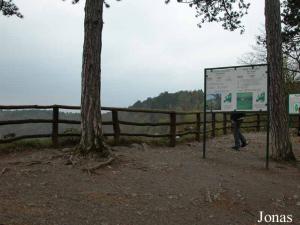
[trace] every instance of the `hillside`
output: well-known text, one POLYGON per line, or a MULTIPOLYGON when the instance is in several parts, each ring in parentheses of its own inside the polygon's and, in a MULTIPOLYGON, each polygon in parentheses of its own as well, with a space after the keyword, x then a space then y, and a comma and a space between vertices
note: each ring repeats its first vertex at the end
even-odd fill
MULTIPOLYGON (((128 108, 160 109, 166 110, 189 111, 198 111, 203 109, 203 90, 198 90, 196 91, 181 91, 174 93, 163 92, 159 96, 152 98, 148 98, 143 101, 138 101, 128 108)), ((130 121, 149 122, 153 123, 158 122, 168 122, 169 118, 167 115, 161 114, 131 113, 120 113, 120 119, 123 120, 130 121)), ((151 133, 164 133, 168 132, 169 128, 168 126, 162 127, 134 127, 122 126, 120 130, 132 133, 138 132, 151 133)), ((195 120, 195 118, 188 115, 189 116, 177 116, 177 121, 190 120, 195 120)), ((181 128, 184 129, 184 127, 181 128)))
POLYGON ((197 90, 193 91, 181 91, 174 93, 162 92, 159 96, 152 98, 148 98, 144 101, 138 101, 135 103, 130 107, 128 108, 136 108, 157 109, 174 110, 183 111, 196 110, 200 110, 204 107, 202 107, 203 101, 203 91, 201 90, 195 91, 197 90))
MULTIPOLYGON (((171 110, 180 110, 184 111, 189 110, 201 110, 203 102, 203 93, 201 89, 197 91, 181 91, 174 93, 165 92, 156 97, 148 98, 143 101, 138 101, 128 108, 160 109, 171 110)), ((16 135, 43 134, 51 133, 52 125, 50 124, 23 124, 21 125, 12 125, 0 126, 0 137, 9 133, 15 133, 16 135)), ((9 110, 11 111, 2 110, 0 113, 0 121, 24 119, 52 119, 52 110, 9 110)), ((157 114, 135 113, 127 113, 123 112, 119 114, 120 120, 128 121, 149 122, 158 122, 167 121, 170 119, 165 115, 157 114)), ((122 126, 121 128, 123 132, 157 132, 159 133, 168 131, 168 127, 147 128, 139 128, 126 126, 122 126)), ((80 120, 80 114, 77 112, 60 112, 60 119, 80 120)), ((71 128, 79 132, 81 126, 77 125, 73 125, 59 124, 59 132, 62 133, 71 128)), ((111 121, 111 113, 105 113, 103 116, 103 121, 111 121)), ((104 132, 112 132, 112 127, 110 126, 104 126, 104 132)), ((180 120, 184 118, 182 117, 177 119, 180 120)))

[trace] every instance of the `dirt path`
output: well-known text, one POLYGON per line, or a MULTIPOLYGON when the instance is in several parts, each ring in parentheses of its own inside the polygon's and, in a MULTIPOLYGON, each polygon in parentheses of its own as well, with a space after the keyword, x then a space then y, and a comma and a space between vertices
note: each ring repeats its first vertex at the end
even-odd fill
MULTIPOLYGON (((210 224, 231 225, 236 224, 249 225, 258 224, 259 210, 269 214, 284 214, 293 216, 293 224, 300 224, 300 165, 290 165, 271 162, 269 171, 264 170, 265 140, 263 133, 247 134, 251 144, 240 152, 231 151, 232 136, 227 136, 208 141, 207 159, 201 159, 202 149, 199 143, 190 143, 171 148, 154 147, 135 145, 131 148, 125 147, 119 147, 115 148, 120 160, 108 167, 97 170, 97 174, 90 175, 71 165, 65 165, 66 161, 61 150, 50 149, 37 151, 27 151, 0 156, 0 224, 11 225, 15 224, 26 225, 99 225, 165 225, 170 224, 183 225, 210 224)), ((295 139, 295 154, 300 160, 300 141, 295 139)))

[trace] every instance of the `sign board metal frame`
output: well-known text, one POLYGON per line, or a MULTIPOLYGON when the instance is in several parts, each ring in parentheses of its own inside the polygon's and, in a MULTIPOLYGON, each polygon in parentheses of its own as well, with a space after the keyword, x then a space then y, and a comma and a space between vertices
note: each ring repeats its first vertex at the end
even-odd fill
MULTIPOLYGON (((203 131, 203 157, 205 160, 206 156, 206 125, 207 119, 206 121, 207 105, 207 71, 211 70, 222 69, 231 69, 244 68, 248 67, 253 68, 259 66, 266 66, 267 68, 267 104, 266 102, 267 108, 267 130, 266 145, 265 166, 267 170, 269 167, 269 143, 270 137, 269 139, 270 127, 270 106, 269 101, 270 97, 269 90, 270 79, 269 72, 269 65, 267 64, 256 64, 254 65, 233 66, 226 67, 206 68, 204 70, 204 115, 203 122, 204 120, 203 131)), ((246 111, 240 111, 243 112, 248 112, 246 111)), ((254 112, 256 111, 252 111, 250 112, 254 112)), ((258 111, 256 112, 260 112, 262 111, 258 111)))

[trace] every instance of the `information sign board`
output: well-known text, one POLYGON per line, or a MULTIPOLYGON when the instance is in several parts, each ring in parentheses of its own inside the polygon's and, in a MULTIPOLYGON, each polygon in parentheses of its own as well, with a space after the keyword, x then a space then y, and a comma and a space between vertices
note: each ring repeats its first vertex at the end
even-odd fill
POLYGON ((257 65, 253 66, 230 67, 222 68, 206 69, 206 111, 267 111, 268 81, 267 65, 257 65))

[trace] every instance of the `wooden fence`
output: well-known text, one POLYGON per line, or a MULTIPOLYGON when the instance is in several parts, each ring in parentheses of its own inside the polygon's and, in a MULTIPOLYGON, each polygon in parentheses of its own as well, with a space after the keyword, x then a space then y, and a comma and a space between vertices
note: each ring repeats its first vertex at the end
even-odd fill
MULTIPOLYGON (((112 121, 107 121, 103 122, 103 125, 109 125, 113 127, 113 133, 104 133, 104 136, 113 137, 116 144, 120 143, 120 137, 125 136, 159 138, 169 138, 169 146, 174 147, 176 144, 176 138, 188 135, 194 135, 196 141, 200 141, 203 134, 202 130, 203 120, 203 112, 172 111, 162 110, 135 109, 129 108, 101 107, 101 110, 106 111, 110 111, 112 114, 112 121), (148 122, 135 122, 123 121, 119 119, 119 112, 136 113, 164 114, 169 116, 169 122, 154 123, 148 122), (134 133, 123 133, 120 125, 139 126, 148 126, 152 127, 157 126, 169 126, 169 132, 164 134, 134 133), (194 115, 194 121, 185 121, 181 122, 177 121, 177 115, 194 115), (177 128, 183 125, 188 125, 194 129, 178 132, 177 128)), ((46 134, 26 135, 5 139, 0 139, 0 144, 13 142, 18 140, 25 139, 40 138, 51 137, 54 146, 58 146, 58 137, 75 136, 81 136, 77 133, 59 134, 59 124, 79 124, 82 122, 75 120, 64 120, 59 118, 59 109, 70 110, 80 110, 80 106, 52 105, 47 106, 29 105, 8 106, 0 105, 0 110, 10 110, 33 109, 52 109, 52 119, 30 119, 16 120, 0 121, 0 126, 18 124, 48 123, 52 124, 52 134, 46 134)), ((227 134, 231 129, 230 112, 208 112, 207 121, 208 127, 207 132, 211 137, 215 137, 217 134, 227 134)), ((253 112, 245 114, 247 118, 243 123, 242 128, 251 128, 259 131, 265 128, 266 124, 266 113, 262 112, 253 112)), ((292 121, 293 127, 298 127, 296 119, 292 121)), ((296 115, 295 118, 299 116, 296 115)))

